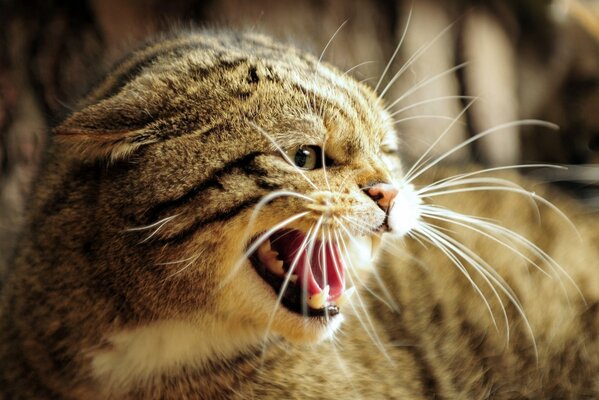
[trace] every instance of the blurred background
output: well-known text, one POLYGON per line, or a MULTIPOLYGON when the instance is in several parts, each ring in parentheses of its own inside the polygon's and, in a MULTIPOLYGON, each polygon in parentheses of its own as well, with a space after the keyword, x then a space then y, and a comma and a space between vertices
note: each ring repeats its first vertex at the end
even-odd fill
POLYGON ((453 163, 475 162, 491 166, 527 163, 555 163, 569 166, 566 170, 540 169, 532 172, 535 178, 554 183, 582 199, 596 211, 599 207, 599 0, 292 0, 209 0, 114 0, 26 1, 0 0, 0 265, 7 256, 20 226, 28 194, 52 127, 77 106, 77 100, 111 62, 137 42, 164 30, 194 27, 245 29, 263 32, 318 55, 326 48, 324 59, 382 92, 393 112, 407 162, 418 157, 445 129, 449 132, 433 151, 439 155, 479 132, 516 120, 534 118, 556 123, 560 129, 510 125, 449 157, 453 163), (400 41, 401 45, 387 72, 383 74, 400 41), (461 113, 475 97, 476 101, 461 113))

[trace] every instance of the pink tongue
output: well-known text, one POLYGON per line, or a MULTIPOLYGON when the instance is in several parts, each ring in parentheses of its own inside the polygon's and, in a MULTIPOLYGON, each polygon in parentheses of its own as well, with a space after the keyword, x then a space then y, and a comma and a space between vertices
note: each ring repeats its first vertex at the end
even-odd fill
POLYGON ((327 284, 330 288, 328 300, 333 302, 342 294, 345 288, 344 268, 337 245, 332 242, 323 242, 317 239, 311 244, 304 244, 306 237, 302 232, 295 230, 281 230, 271 236, 271 247, 279 253, 278 258, 284 261, 286 268, 293 268, 292 274, 297 275, 300 286, 306 290, 308 297, 321 292, 327 284), (307 256, 311 249, 311 257, 307 256))

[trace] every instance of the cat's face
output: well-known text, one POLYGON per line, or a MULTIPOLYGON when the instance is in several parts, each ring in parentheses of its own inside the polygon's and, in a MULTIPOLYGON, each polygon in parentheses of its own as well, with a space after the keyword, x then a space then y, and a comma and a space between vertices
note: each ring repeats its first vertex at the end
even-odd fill
POLYGON ((315 341, 327 336, 339 325, 354 285, 360 284, 355 270, 372 257, 370 242, 386 231, 405 232, 413 216, 409 187, 399 187, 400 169, 392 121, 374 92, 323 63, 257 36, 233 37, 204 35, 166 40, 141 51, 123 63, 93 93, 86 108, 70 117, 56 131, 61 141, 74 145, 76 164, 108 157, 112 160, 100 185, 106 217, 99 221, 108 232, 106 268, 114 272, 115 280, 130 280, 130 296, 143 304, 143 313, 135 319, 181 319, 202 324, 219 322, 261 334, 268 330, 294 341, 315 341))

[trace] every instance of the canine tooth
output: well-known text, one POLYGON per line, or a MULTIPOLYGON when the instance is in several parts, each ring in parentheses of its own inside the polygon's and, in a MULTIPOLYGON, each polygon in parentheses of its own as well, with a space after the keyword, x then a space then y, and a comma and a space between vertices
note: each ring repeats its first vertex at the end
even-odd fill
POLYGON ((330 289, 329 285, 326 285, 322 292, 309 297, 307 300, 308 305, 313 309, 319 309, 323 308, 326 304, 327 299, 330 291, 330 289))
POLYGON ((330 286, 328 285, 326 285, 323 290, 321 294, 323 294, 325 301, 329 299, 328 298, 330 293, 330 286))
POLYGON ((350 287, 352 288, 349 288, 337 298, 335 302, 339 306, 341 306, 349 301, 355 292, 355 287, 350 287))
POLYGON ((350 256, 352 261, 352 266, 357 269, 366 270, 370 269, 372 266, 373 255, 372 251, 373 247, 373 243, 370 236, 357 236, 351 240, 351 244, 349 247, 350 256))
POLYGON ((343 294, 345 298, 346 301, 350 300, 352 296, 353 296, 356 291, 356 290, 355 286, 351 286, 353 287, 348 288, 343 294))
POLYGON ((289 277, 289 281, 293 283, 296 283, 298 279, 298 276, 294 274, 293 274, 289 277))

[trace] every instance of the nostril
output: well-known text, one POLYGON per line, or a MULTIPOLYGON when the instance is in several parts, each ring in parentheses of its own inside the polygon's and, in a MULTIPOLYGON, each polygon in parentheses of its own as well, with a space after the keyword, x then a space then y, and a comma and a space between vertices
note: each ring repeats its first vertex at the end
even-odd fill
POLYGON ((398 193, 398 189, 394 185, 384 183, 380 183, 372 186, 366 189, 366 194, 374 201, 378 204, 380 208, 387 212, 392 202, 398 193))

